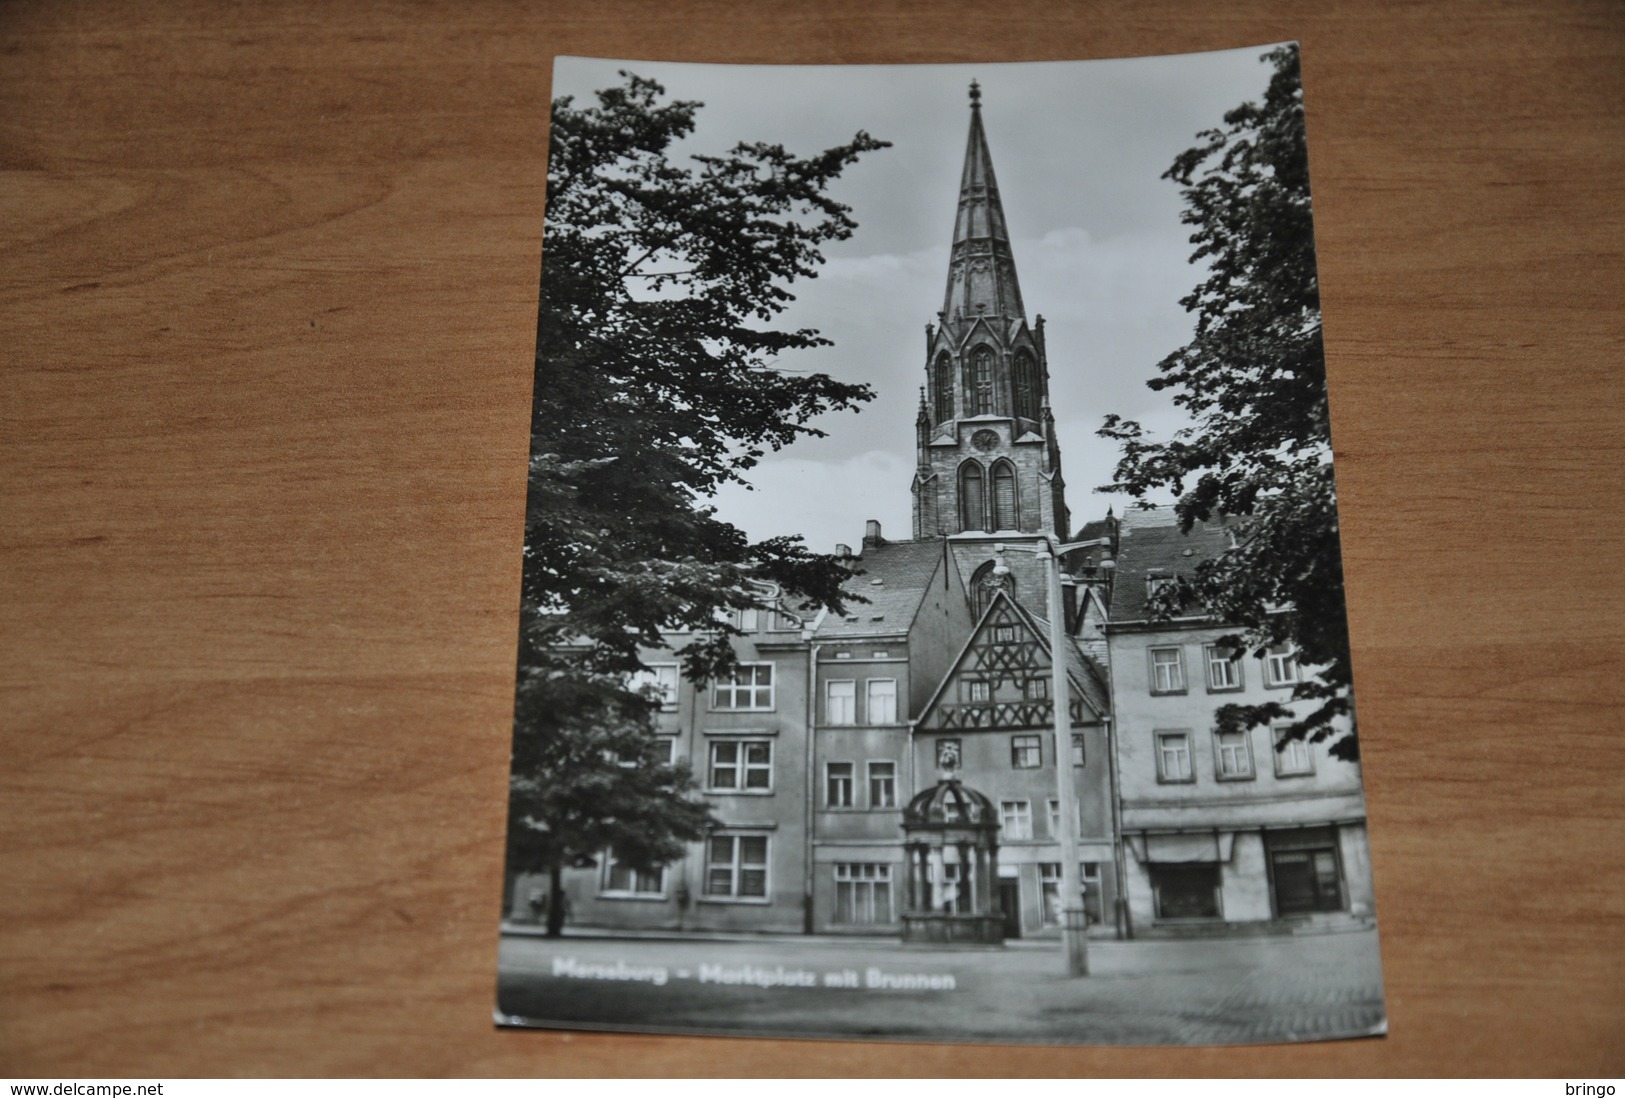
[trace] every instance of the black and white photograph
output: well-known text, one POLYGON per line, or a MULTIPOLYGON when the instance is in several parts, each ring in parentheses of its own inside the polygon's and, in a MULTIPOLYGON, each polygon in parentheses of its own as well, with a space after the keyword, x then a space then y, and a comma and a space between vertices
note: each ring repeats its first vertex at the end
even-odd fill
POLYGON ((1298 46, 1277 44, 1206 54, 1068 63, 773 68, 559 57, 554 64, 496 1022, 569 1029, 952 1042, 1221 1045, 1381 1036, 1387 1028, 1345 603, 1298 46))

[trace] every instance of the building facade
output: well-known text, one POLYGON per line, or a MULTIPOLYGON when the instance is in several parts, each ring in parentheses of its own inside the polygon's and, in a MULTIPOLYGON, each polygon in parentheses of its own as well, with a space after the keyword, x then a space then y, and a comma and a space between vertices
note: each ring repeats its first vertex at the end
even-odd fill
POLYGON ((1120 529, 1107 634, 1117 732, 1128 906, 1135 934, 1193 934, 1242 929, 1289 929, 1307 922, 1359 924, 1372 916, 1372 892, 1360 766, 1330 757, 1326 744, 1286 740, 1280 726, 1221 732, 1216 729, 1215 711, 1224 704, 1254 705, 1273 700, 1287 704, 1304 671, 1287 648, 1252 655, 1221 643, 1237 631, 1201 615, 1157 620, 1147 608, 1156 591, 1230 546, 1230 531, 1217 520, 1182 534, 1170 510, 1126 514, 1120 529))
MULTIPOLYGON (((611 852, 565 875, 571 924, 624 930, 901 935, 905 884, 904 805, 949 776, 978 793, 998 812, 995 884, 977 884, 941 852, 913 883, 944 914, 996 910, 1006 938, 1059 936, 1062 827, 1075 830, 1089 931, 1100 936, 1195 934, 1369 919, 1371 891, 1359 769, 1308 743, 1276 745, 1276 729, 1216 733, 1220 705, 1286 699, 1302 671, 1286 651, 1256 659, 1222 649, 1225 626, 1201 616, 1158 620, 1147 608, 1155 589, 1228 546, 1228 530, 1218 523, 1182 535, 1167 512, 1108 515, 1072 532, 1050 395, 1043 317, 1027 320, 975 84, 943 309, 926 329, 925 374, 917 416, 912 538, 890 541, 871 519, 858 553, 837 547, 852 573, 841 615, 788 605, 773 591, 736 617, 739 669, 727 682, 684 682, 670 651, 645 652, 649 680, 665 700, 656 722, 666 758, 686 760, 719 827, 678 862, 652 874, 617 865, 611 852), (1070 698, 1070 741, 1055 749, 1051 690, 1056 662, 1064 669, 1070 698), (1050 605, 1048 547, 1065 541, 1060 605, 1050 605), (1079 818, 1060 819, 1057 782, 1071 781, 1079 818), (1064 651, 1051 651, 1050 616, 1061 616, 1064 651)), ((511 917, 534 911, 535 882, 519 882, 511 917)))

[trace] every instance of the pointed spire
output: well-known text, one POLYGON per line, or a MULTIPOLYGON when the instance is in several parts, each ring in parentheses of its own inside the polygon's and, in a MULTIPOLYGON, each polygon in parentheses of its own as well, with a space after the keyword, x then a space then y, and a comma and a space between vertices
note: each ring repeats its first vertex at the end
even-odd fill
POLYGON ((946 321, 968 320, 982 314, 1018 318, 1025 316, 1009 241, 1008 233, 981 113, 981 89, 974 80, 970 86, 971 118, 957 212, 944 309, 946 321))

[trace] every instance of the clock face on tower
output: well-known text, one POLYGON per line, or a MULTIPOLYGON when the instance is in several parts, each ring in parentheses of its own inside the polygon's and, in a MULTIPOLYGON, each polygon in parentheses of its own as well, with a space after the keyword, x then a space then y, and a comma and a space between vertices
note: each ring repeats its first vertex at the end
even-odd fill
POLYGON ((993 430, 984 428, 977 431, 971 437, 971 445, 982 452, 991 451, 999 445, 999 435, 993 430))

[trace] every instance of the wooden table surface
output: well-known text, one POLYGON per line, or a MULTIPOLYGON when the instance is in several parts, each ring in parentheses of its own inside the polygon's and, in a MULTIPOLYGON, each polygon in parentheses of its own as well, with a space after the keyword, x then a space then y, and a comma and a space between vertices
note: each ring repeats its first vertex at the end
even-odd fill
POLYGON ((1575 1078, 1625 1072, 1625 615, 1621 352, 1625 290, 1625 4, 934 1, 859 3, 634 2, 253 4, 118 1, 0 6, 0 857, 0 1075, 517 1074, 1534 1074, 1575 1078), (801 63, 1075 59, 1248 46, 1301 39, 1374 865, 1392 1030, 1388 1038, 1287 1048, 1159 1050, 852 1044, 503 1032, 490 1025, 550 65, 555 53, 801 63))

